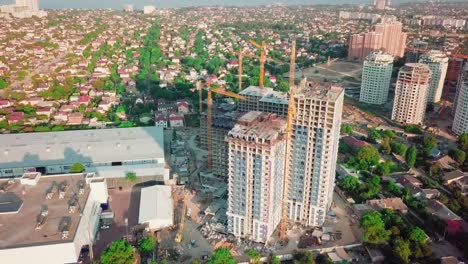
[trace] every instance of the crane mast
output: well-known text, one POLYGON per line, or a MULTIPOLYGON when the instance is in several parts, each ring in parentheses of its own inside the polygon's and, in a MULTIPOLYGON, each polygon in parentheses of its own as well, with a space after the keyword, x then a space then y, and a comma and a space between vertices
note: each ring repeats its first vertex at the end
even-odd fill
POLYGON ((295 93, 295 86, 294 82, 295 74, 296 40, 292 41, 290 64, 289 89, 289 97, 287 119, 287 124, 285 136, 286 141, 284 165, 283 184, 282 214, 281 218, 280 229, 280 239, 284 241, 286 238, 287 233, 288 215, 288 208, 287 201, 289 194, 290 177, 290 173, 289 166, 290 158, 291 138, 293 130, 293 120, 296 114, 295 99, 294 101, 295 93))

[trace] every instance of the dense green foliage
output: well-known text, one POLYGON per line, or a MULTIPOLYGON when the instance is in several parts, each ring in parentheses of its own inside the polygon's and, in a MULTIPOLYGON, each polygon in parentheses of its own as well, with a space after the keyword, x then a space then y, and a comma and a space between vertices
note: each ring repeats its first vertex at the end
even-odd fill
POLYGON ((351 125, 349 124, 342 124, 341 127, 341 134, 345 134, 352 135, 353 133, 353 129, 351 125))
POLYGON ((156 238, 154 237, 146 237, 138 241, 138 249, 142 256, 150 256, 153 252, 155 248, 156 244, 156 238))
POLYGON ((392 152, 398 155, 405 156, 407 151, 407 146, 404 144, 399 142, 395 142, 395 141, 391 143, 392 152))
POLYGON ((314 264, 316 263, 312 254, 310 251, 297 251, 293 252, 293 263, 296 264, 314 264))
POLYGON ((104 251, 98 263, 103 264, 132 264, 135 262, 135 258, 133 248, 126 240, 118 240, 113 242, 108 249, 104 251))
POLYGON ((127 180, 131 182, 133 182, 137 181, 137 175, 133 172, 127 172, 126 175, 127 180))
POLYGON ((385 228, 385 223, 382 219, 382 215, 376 211, 372 211, 362 216, 361 222, 361 226, 364 231, 364 241, 371 244, 379 244, 383 243, 389 239, 391 232, 385 228))
POLYGON ((237 262, 230 252, 230 250, 226 248, 219 248, 215 250, 213 256, 210 257, 206 263, 209 264, 236 264, 237 262))
POLYGON ((83 164, 79 163, 77 163, 73 164, 70 168, 70 173, 79 173, 84 172, 86 168, 85 167, 83 164))
POLYGON ((417 150, 415 146, 413 144, 408 150, 406 154, 406 163, 407 161, 408 166, 413 167, 415 165, 417 157, 417 150))

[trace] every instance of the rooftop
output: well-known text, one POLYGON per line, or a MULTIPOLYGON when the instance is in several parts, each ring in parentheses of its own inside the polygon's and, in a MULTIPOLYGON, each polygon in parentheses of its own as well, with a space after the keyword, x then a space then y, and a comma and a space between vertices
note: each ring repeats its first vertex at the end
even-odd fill
POLYGON ((344 88, 343 88, 332 83, 314 82, 308 82, 305 87, 299 90, 296 90, 296 98, 311 98, 320 100, 324 100, 333 102, 337 100, 344 92, 344 88))
POLYGON ((31 167, 70 164, 78 162, 86 163, 87 162, 97 163, 147 159, 152 158, 164 158, 163 128, 159 127, 140 127, 138 128, 106 129, 92 130, 68 131, 37 133, 17 134, 0 135, 0 168, 31 167))
POLYGON ((228 134, 228 137, 236 138, 242 140, 249 141, 264 140, 270 142, 276 140, 285 129, 286 123, 284 119, 280 118, 275 114, 259 112, 260 111, 252 111, 245 114, 239 118, 238 123, 234 127, 228 134))
POLYGON ((36 186, 21 185, 19 180, 15 181, 9 190, 9 195, 15 195, 24 202, 18 213, 3 214, 0 216, 1 220, 0 231, 0 248, 10 248, 47 243, 60 243, 73 240, 77 228, 81 217, 79 211, 78 207, 84 208, 90 191, 89 185, 85 184, 85 179, 83 174, 78 174, 71 176, 41 177, 36 186), (46 199, 46 195, 52 186, 67 185, 65 195, 63 199, 59 199, 59 195, 55 194, 51 199, 46 199), (47 208, 47 217, 40 229, 36 228, 41 212, 45 212, 45 208, 47 208), (69 214, 69 203, 74 197, 78 197, 76 211, 69 214), (66 224, 69 233, 68 238, 62 240, 62 235, 59 229, 64 227, 66 224), (79 184, 82 184, 84 192, 79 195, 79 184))

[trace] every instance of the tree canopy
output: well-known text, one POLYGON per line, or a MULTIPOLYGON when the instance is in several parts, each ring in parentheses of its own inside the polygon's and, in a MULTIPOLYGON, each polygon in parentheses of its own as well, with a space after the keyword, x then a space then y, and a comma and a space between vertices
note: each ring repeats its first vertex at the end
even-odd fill
POLYGON ((219 248, 215 250, 213 256, 212 256, 208 259, 207 264, 235 264, 237 263, 236 259, 232 256, 229 249, 225 248, 219 248))
POLYGON ((125 240, 119 240, 112 242, 109 248, 104 251, 99 261, 100 264, 133 264, 135 261, 134 251, 132 246, 125 240))
POLYGON ((138 243, 138 249, 143 256, 148 256, 152 254, 156 245, 156 238, 151 236, 141 239, 138 243))
POLYGON ((364 230, 364 241, 371 244, 380 244, 388 240, 391 233, 390 231, 385 229, 385 224, 380 213, 376 211, 372 211, 362 216, 361 221, 361 226, 364 230))
POLYGON ((406 154, 406 161, 408 165, 408 166, 413 167, 415 165, 417 156, 417 150, 415 146, 413 144, 408 150, 406 154))
POLYGON ((365 161, 370 166, 378 164, 380 157, 380 156, 377 150, 372 146, 365 146, 361 148, 360 148, 357 153, 357 159, 365 161))
POLYGON ((422 244, 426 243, 427 239, 427 235, 425 233, 421 228, 417 227, 413 227, 410 232, 409 235, 409 239, 416 242, 420 244, 422 244))
POLYGON ((85 167, 83 164, 79 163, 77 163, 73 164, 70 168, 70 173, 79 173, 84 172, 86 168, 85 167))

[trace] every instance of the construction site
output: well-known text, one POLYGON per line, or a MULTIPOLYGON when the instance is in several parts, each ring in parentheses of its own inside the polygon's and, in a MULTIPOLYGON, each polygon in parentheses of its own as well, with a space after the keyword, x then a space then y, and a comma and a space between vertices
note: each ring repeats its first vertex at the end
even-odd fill
MULTIPOLYGON (((304 79, 298 84, 294 83, 296 71, 292 66, 289 77, 291 87, 288 93, 279 92, 269 87, 264 87, 264 67, 266 52, 261 52, 259 59, 261 68, 259 86, 252 86, 242 89, 242 74, 239 75, 240 88, 238 95, 223 87, 212 88, 210 83, 197 82, 200 102, 200 128, 178 129, 174 135, 170 131, 165 134, 168 145, 168 162, 179 184, 173 187, 172 197, 174 206, 174 226, 159 231, 159 258, 185 263, 194 259, 205 260, 215 248, 228 247, 239 262, 247 261, 246 252, 251 248, 266 256, 273 252, 285 255, 284 260, 291 256, 293 250, 304 247, 322 249, 358 243, 360 236, 357 220, 349 217, 346 203, 333 195, 335 164, 344 95, 344 89, 332 82, 308 82, 304 79), (202 89, 207 90, 207 98, 202 98, 202 89)), ((295 65, 295 42, 292 46, 291 65, 295 65)), ((262 51, 266 48, 264 44, 252 43, 262 51)), ((239 53, 239 61, 247 54, 239 53)), ((242 73, 242 62, 238 72, 242 73)))

